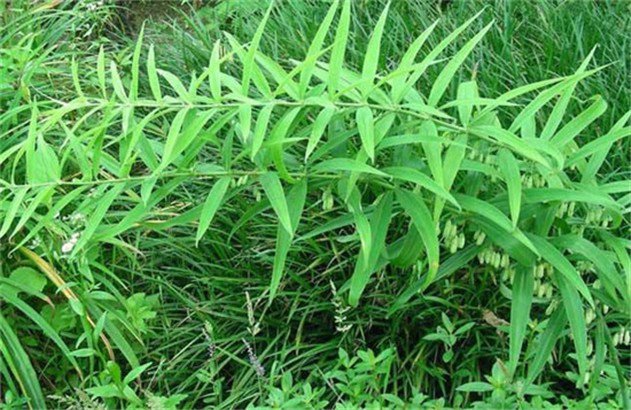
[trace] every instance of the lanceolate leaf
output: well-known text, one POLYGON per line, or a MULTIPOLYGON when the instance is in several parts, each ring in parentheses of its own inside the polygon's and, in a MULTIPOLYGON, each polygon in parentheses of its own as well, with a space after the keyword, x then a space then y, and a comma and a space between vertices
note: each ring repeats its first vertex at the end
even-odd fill
POLYGON ((376 24, 372 35, 368 43, 364 59, 362 71, 362 82, 360 87, 359 87, 364 98, 366 98, 373 86, 379 60, 381 40, 390 4, 389 2, 382 12, 376 24))
POLYGON ((356 113, 356 117, 357 125, 363 148, 364 148, 369 158, 374 162, 375 158, 375 137, 374 120, 372 110, 368 107, 360 107, 356 113))
POLYGON ((324 161, 323 161, 312 167, 313 171, 325 172, 348 171, 358 173, 364 173, 373 174, 379 176, 387 177, 387 174, 362 162, 346 158, 336 158, 324 161))
POLYGON ((243 62, 242 91, 243 95, 247 96, 248 94, 250 84, 250 80, 253 74, 255 65, 255 56, 266 24, 273 6, 273 2, 271 2, 252 39, 245 59, 243 62))
POLYGON ((114 202, 125 186, 124 184, 116 184, 107 191, 100 200, 87 221, 85 229, 80 234, 80 236, 73 249, 71 255, 73 257, 86 245, 99 227, 102 220, 105 216, 112 203, 114 202))
POLYGON ((589 303, 592 307, 594 304, 591 293, 577 271, 567 259, 560 251, 544 238, 531 234, 527 234, 528 237, 539 251, 542 257, 548 261, 562 276, 570 287, 578 291, 589 303))
POLYGON ((477 34, 463 46, 463 47, 444 68, 434 82, 428 98, 428 105, 436 107, 456 72, 477 44, 491 27, 493 23, 491 23, 486 26, 477 34))
POLYGON ((329 28, 338 8, 339 0, 334 0, 331 5, 310 45, 304 61, 311 61, 305 64, 300 74, 300 94, 304 95, 309 85, 316 62, 314 57, 320 54, 325 36, 327 35, 329 28))
POLYGON ((516 227, 519 219, 521 203, 521 196, 522 192, 520 171, 517 161, 510 151, 501 149, 498 160, 499 167, 508 189, 509 205, 513 227, 516 227))
POLYGON ((252 142, 252 148, 250 157, 253 160, 263 144, 266 134, 268 126, 274 105, 270 104, 261 109, 257 119, 254 131, 252 142))
POLYGON ((289 235, 293 237, 293 229, 286 199, 281 183, 276 173, 272 172, 268 172, 262 175, 261 175, 259 179, 264 190, 272 206, 278 217, 281 224, 289 235))
POLYGON ((280 225, 277 230, 277 237, 272 275, 270 286, 270 302, 274 299, 283 276, 287 256, 290 250, 293 236, 297 230, 304 207, 307 191, 307 180, 303 179, 294 186, 287 195, 288 210, 293 231, 291 235, 280 225))
POLYGON ((305 160, 308 160, 309 157, 318 144, 328 125, 336 111, 335 108, 328 107, 323 109, 318 115, 313 125, 306 150, 305 156, 305 160))
POLYGON ((329 94, 331 97, 336 94, 339 87, 339 83, 342 71, 348 37, 350 22, 351 0, 345 0, 337 27, 331 53, 329 65, 329 76, 327 84, 329 94))
POLYGON ((216 182, 211 189, 202 207, 200 219, 196 235, 196 244, 198 244, 201 238, 207 230, 222 202, 231 180, 231 177, 223 177, 216 181, 216 182))
POLYGON ((0 350, 2 353, 5 361, 11 369, 14 376, 17 380, 24 394, 28 400, 27 404, 30 409, 42 409, 46 408, 46 403, 36 373, 28 356, 14 331, 1 312, 0 314, 0 350))
POLYGON ((370 218, 371 247, 369 255, 365 255, 366 248, 362 247, 358 256, 353 274, 350 281, 349 302, 350 306, 357 306, 361 296, 370 279, 371 274, 375 271, 376 266, 385 244, 386 235, 389 223, 392 216, 392 195, 388 192, 380 200, 370 218))
POLYGON ((513 285, 511 307, 510 334, 510 340, 509 359, 511 374, 513 376, 519 360, 520 354, 528 326, 530 311, 532 302, 533 286, 533 278, 532 269, 528 267, 518 267, 515 274, 513 285))
POLYGON ((450 202, 457 207, 460 208, 460 206, 454 197, 444 188, 425 174, 415 169, 407 167, 389 167, 382 170, 397 179, 410 182, 417 184, 430 191, 442 198, 450 202))
POLYGON ((551 139, 552 143, 559 147, 563 147, 572 141, 579 134, 606 111, 607 104, 599 95, 592 105, 576 117, 569 122, 555 135, 551 139))
POLYGON ((433 281, 439 266, 439 247, 436 226, 429 211, 420 195, 404 190, 396 190, 397 199, 405 211, 411 218, 414 225, 418 231, 425 246, 429 269, 426 280, 420 292, 427 288, 433 281))
POLYGON ((559 275, 557 273, 554 277, 556 283, 560 291, 563 302, 572 333, 572 337, 576 351, 577 359, 581 376, 583 376, 588 369, 587 358, 587 329, 585 319, 585 314, 582 303, 576 288, 563 274, 559 275))
POLYGON ((158 101, 162 101, 162 95, 157 72, 155 61, 155 53, 153 43, 149 49, 147 61, 147 73, 150 87, 154 97, 158 101))
POLYGON ((532 345, 530 349, 534 354, 534 359, 529 361, 527 381, 526 385, 534 382, 535 378, 540 374, 549 358, 556 342, 565 328, 567 321, 565 310, 561 305, 555 311, 547 322, 546 328, 541 336, 532 345))

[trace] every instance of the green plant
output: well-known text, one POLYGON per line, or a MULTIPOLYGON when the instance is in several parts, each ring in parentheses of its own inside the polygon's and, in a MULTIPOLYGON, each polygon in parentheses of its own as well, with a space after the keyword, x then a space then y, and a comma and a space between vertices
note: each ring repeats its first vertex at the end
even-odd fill
MULTIPOLYGON (((466 36, 478 15, 433 43, 433 23, 403 50, 397 64, 383 64, 382 40, 390 6, 384 7, 366 43, 349 51, 352 14, 351 1, 333 1, 301 60, 285 60, 264 54, 260 46, 274 6, 270 6, 248 44, 228 34, 212 42, 206 66, 185 78, 165 69, 155 55, 159 45, 144 46, 143 31, 130 52, 101 47, 83 60, 70 58, 71 76, 34 69, 32 80, 51 74, 60 88, 32 95, 35 81, 14 81, 36 56, 31 47, 24 60, 12 48, 9 79, 0 89, 23 89, 17 97, 0 100, 6 109, 0 116, 0 199, 3 300, 11 305, 0 316, 2 374, 12 395, 28 397, 30 407, 42 407, 45 398, 36 370, 41 356, 16 335, 19 327, 3 318, 8 309, 17 309, 60 350, 79 375, 64 388, 80 388, 113 406, 143 404, 133 380, 148 368, 139 363, 155 362, 169 407, 190 395, 191 405, 239 406, 256 405, 269 362, 283 361, 297 373, 327 364, 341 345, 360 339, 360 345, 395 346, 375 356, 368 349, 340 357, 345 369, 330 372, 346 399, 340 407, 421 404, 425 399, 415 387, 418 381, 432 380, 423 391, 459 404, 464 399, 446 384, 479 383, 485 372, 482 354, 469 359, 455 351, 456 337, 468 332, 461 348, 483 351, 472 313, 496 305, 510 317, 507 342, 492 329, 492 354, 505 361, 505 369, 494 369, 489 384, 472 385, 495 390, 491 399, 525 401, 522 396, 566 370, 577 387, 573 393, 594 400, 604 395, 598 380, 606 380, 617 403, 627 403, 626 367, 610 333, 628 319, 630 302, 627 242, 622 233, 628 197, 624 182, 602 181, 599 172, 610 149, 631 134, 628 112, 601 133, 597 124, 608 108, 603 97, 579 100, 573 96, 578 84, 603 70, 589 69, 592 53, 570 74, 488 95, 476 71, 462 73, 463 65, 493 27, 487 24, 472 36, 466 36), (76 326, 53 325, 51 309, 40 306, 58 292, 54 305, 76 319, 76 326), (405 326, 411 316, 429 317, 444 324, 433 334, 405 326), (556 347, 566 353, 570 343, 572 354, 552 377, 543 374, 556 347), (445 365, 461 364, 458 370, 430 362, 440 351, 445 365), (305 322, 334 323, 308 333, 305 322), (60 333, 70 331, 76 350, 68 348, 60 333), (166 334, 174 323, 183 329, 176 337, 166 334), (370 339, 373 325, 388 337, 370 339), (457 305, 463 293, 475 302, 457 305), (352 54, 360 69, 345 63, 352 54), (332 305, 327 283, 336 288, 332 305), (132 369, 123 380, 121 367, 132 369)), ((301 383, 297 390, 290 375, 280 387, 268 387, 268 405, 331 402, 331 393, 301 383)), ((3 32, 3 44, 14 47, 13 39, 3 32)), ((53 51, 49 40, 42 39, 44 49, 53 51)))
POLYGON ((473 321, 460 326, 456 329, 454 325, 444 313, 441 315, 443 326, 438 326, 435 333, 428 334, 422 339, 432 341, 441 341, 445 347, 445 352, 442 357, 444 362, 449 363, 453 357, 453 348, 457 341, 457 337, 465 333, 475 325, 473 321))

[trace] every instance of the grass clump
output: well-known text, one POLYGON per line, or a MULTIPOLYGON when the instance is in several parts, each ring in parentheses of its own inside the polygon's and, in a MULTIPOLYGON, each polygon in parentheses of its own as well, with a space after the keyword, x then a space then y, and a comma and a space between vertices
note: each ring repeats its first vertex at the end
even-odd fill
MULTIPOLYGON (((256 27, 244 22, 229 2, 205 8, 170 23, 146 24, 130 47, 119 35, 115 5, 90 3, 33 5, 17 2, 4 10, 1 43, 7 61, 0 99, 0 238, 0 297, 0 368, 6 407, 149 408, 554 408, 586 406, 621 408, 628 406, 629 266, 625 228, 629 196, 624 178, 629 159, 621 152, 630 133, 627 95, 611 88, 599 59, 624 48, 612 33, 605 46, 562 55, 569 72, 537 64, 515 45, 541 37, 551 40, 562 31, 517 30, 513 3, 503 3, 487 12, 475 2, 439 7, 433 3, 369 2, 366 8, 347 0, 328 3, 294 2, 266 7, 256 27), (420 30, 412 24, 421 10, 433 10, 420 30), (461 17, 441 24, 432 18, 441 13, 461 17), (489 17, 504 12, 501 29, 489 17), (533 78, 515 73, 530 65, 533 78), (208 27, 204 13, 217 19, 208 27), (462 19, 473 7, 479 14, 462 19)), ((547 13, 553 27, 566 16, 589 11, 541 1, 522 13, 547 13)), ((590 17, 619 16, 618 6, 610 5, 590 17)), ((551 54, 543 48, 535 56, 551 54)))

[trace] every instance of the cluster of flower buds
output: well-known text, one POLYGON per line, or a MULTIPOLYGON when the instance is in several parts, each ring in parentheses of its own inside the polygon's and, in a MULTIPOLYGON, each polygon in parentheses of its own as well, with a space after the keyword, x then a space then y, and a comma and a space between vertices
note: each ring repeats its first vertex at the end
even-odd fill
POLYGON ((532 174, 526 174, 522 175, 522 184, 527 188, 539 188, 545 186, 546 182, 545 178, 539 174, 534 173, 532 174))
POLYGON ((533 291, 536 296, 540 298, 551 298, 554 290, 552 283, 545 278, 550 278, 554 271, 553 266, 546 262, 541 262, 533 267, 533 272, 534 282, 533 291))
POLYGON ((515 271, 513 267, 509 266, 503 270, 501 277, 502 282, 508 282, 512 284, 514 280, 515 275, 515 271))
POLYGON ((585 224, 590 225, 602 226, 604 228, 608 227, 612 220, 612 216, 605 214, 602 208, 598 208, 594 209, 589 209, 585 217, 585 224))
POLYGON ((474 146, 472 150, 469 153, 468 158, 471 160, 477 160, 482 163, 491 164, 495 162, 495 156, 489 153, 488 149, 478 146, 474 146))
POLYGON ((576 263, 576 269, 581 276, 587 275, 587 274, 595 272, 595 267, 593 263, 594 262, 582 260, 576 263))
POLYGON ((84 226, 87 220, 85 215, 81 213, 72 213, 72 214, 62 217, 61 220, 65 222, 71 227, 76 228, 84 226))
POLYGON ((463 248, 466 242, 464 232, 458 232, 458 226, 450 220, 447 221, 442 232, 443 242, 452 254, 456 252, 459 249, 463 248))
POLYGON ((554 271, 554 267, 548 263, 546 262, 543 262, 539 263, 533 267, 533 277, 536 279, 543 279, 547 274, 547 276, 551 276, 552 275, 554 271))
POLYGON ((562 218, 566 216, 568 217, 572 217, 574 215, 576 204, 575 202, 562 202, 559 207, 556 214, 557 218, 562 218))
POLYGON ((333 207, 334 203, 334 199, 330 188, 327 188, 323 191, 322 196, 322 209, 325 211, 330 211, 333 207))
POLYGON ((545 314, 549 316, 550 315, 554 312, 558 305, 558 300, 554 299, 552 299, 545 311, 545 314))
POLYGON ((242 175, 242 176, 236 179, 231 179, 230 184, 231 187, 238 187, 242 186, 246 184, 249 178, 249 175, 242 175))
POLYGON ((508 255, 496 250, 492 247, 489 247, 484 250, 478 254, 478 260, 480 264, 490 265, 496 268, 508 268, 510 263, 510 259, 508 255))
POLYGON ((475 242, 475 244, 479 246, 480 245, 484 242, 486 238, 486 234, 483 232, 478 230, 474 232, 473 238, 475 242))
POLYGON ((587 325, 591 324, 596 317, 596 315, 593 309, 592 308, 588 308, 585 312, 585 321, 587 325))
POLYGON ((102 0, 95 2, 91 2, 86 5, 86 10, 89 11, 95 11, 100 7, 104 5, 104 1, 102 0))
POLYGON ((534 284, 534 288, 533 290, 537 297, 542 298, 548 298, 548 299, 552 297, 554 288, 550 282, 544 282, 537 280, 535 280, 534 284))
POLYGON ((621 330, 614 334, 613 339, 613 343, 616 347, 617 346, 621 344, 627 346, 631 344, 631 331, 628 329, 623 328, 621 330))

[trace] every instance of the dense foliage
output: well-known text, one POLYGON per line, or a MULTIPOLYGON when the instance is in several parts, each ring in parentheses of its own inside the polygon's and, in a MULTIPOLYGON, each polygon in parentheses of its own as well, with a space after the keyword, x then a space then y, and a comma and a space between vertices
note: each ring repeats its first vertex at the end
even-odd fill
POLYGON ((184 1, 174 19, 122 27, 130 12, 111 2, 10 1, 2 6, 0 100, 0 380, 5 408, 444 408, 629 408, 631 264, 626 228, 631 197, 628 180, 629 78, 628 14, 624 2, 599 6, 500 2, 487 9, 477 2, 296 1, 268 4, 234 0, 205 5, 184 1), (541 16, 543 27, 519 25, 524 15, 541 16), (563 21, 588 21, 563 35, 563 21), (549 45, 563 38, 563 62, 549 45), (537 41, 540 48, 529 54, 526 43, 537 41), (600 22, 620 20, 605 31, 600 22))

